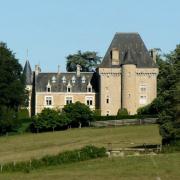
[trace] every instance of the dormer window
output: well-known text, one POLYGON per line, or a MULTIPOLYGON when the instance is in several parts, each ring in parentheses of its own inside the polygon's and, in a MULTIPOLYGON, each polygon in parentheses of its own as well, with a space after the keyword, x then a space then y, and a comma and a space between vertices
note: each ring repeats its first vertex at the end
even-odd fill
POLYGON ((67 87, 67 92, 71 92, 71 87, 67 87))
POLYGON ((51 86, 49 80, 48 83, 46 87, 46 91, 49 92, 51 92, 51 86))
POLYGON ((72 83, 75 83, 76 79, 74 75, 72 78, 72 83))
POLYGON ((54 75, 52 78, 52 83, 56 83, 56 77, 54 75))
POLYGON ((67 92, 71 92, 72 91, 72 87, 70 83, 70 81, 67 86, 67 92))
POLYGON ((84 82, 85 84, 86 79, 84 75, 81 80, 83 84, 84 82))
POLYGON ((119 65, 120 63, 119 53, 119 49, 117 48, 113 48, 111 51, 111 55, 112 65, 119 65))
POLYGON ((92 87, 88 87, 88 92, 92 92, 92 87))
POLYGON ((62 78, 62 82, 65 83, 66 83, 66 77, 64 75, 62 78))
POLYGON ((91 86, 90 81, 87 86, 87 92, 92 92, 92 84, 91 86))
POLYGON ((49 87, 47 87, 47 92, 51 92, 51 88, 49 87))

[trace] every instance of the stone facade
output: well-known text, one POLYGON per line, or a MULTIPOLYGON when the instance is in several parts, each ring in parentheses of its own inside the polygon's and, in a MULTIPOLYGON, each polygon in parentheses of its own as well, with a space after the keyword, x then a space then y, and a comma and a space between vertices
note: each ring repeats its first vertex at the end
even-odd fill
POLYGON ((62 109, 66 104, 79 101, 89 106, 92 110, 99 109, 101 110, 101 115, 116 115, 119 109, 126 108, 130 114, 136 114, 138 108, 146 105, 152 102, 155 97, 156 99, 157 81, 158 69, 156 65, 155 51, 148 52, 139 34, 135 33, 116 33, 110 45, 102 62, 96 70, 96 72, 80 72, 80 67, 77 65, 77 71, 64 73, 63 72, 45 73, 41 72, 40 67, 36 66, 34 73, 28 71, 32 70, 27 62, 24 71, 28 80, 27 87, 30 91, 29 111, 33 114, 39 113, 45 108, 58 108, 62 109))

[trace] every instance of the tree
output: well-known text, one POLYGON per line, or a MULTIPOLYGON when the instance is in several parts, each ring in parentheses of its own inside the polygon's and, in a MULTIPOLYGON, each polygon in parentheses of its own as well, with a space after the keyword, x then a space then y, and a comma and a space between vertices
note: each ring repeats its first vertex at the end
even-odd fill
POLYGON ((32 118, 32 130, 38 132, 48 131, 50 130, 54 131, 55 129, 59 129, 63 127, 68 125, 70 122, 67 116, 63 113, 62 113, 58 110, 46 108, 42 110, 43 111, 32 118))
POLYGON ((159 95, 163 100, 163 105, 161 109, 160 110, 159 114, 160 134, 162 135, 163 139, 163 144, 171 144, 180 145, 180 45, 177 45, 176 49, 172 52, 170 54, 166 55, 166 62, 162 64, 163 67, 160 75, 159 82, 159 95))
POLYGON ((67 57, 66 70, 70 72, 75 71, 76 71, 76 65, 80 65, 82 69, 82 71, 87 72, 94 71, 98 65, 101 61, 101 57, 97 56, 97 52, 92 51, 91 53, 91 51, 87 51, 83 53, 80 51, 76 52, 78 53, 68 55, 67 57))
MULTIPOLYGON (((10 120, 14 120, 15 114, 10 112, 17 112, 19 108, 24 101, 25 97, 25 91, 24 78, 22 72, 22 68, 18 61, 19 60, 15 58, 15 54, 9 49, 8 48, 6 44, 2 42, 0 42, 0 107, 1 105, 0 110, 1 117, 0 122, 1 120, 1 126, 6 124, 7 130, 8 130, 12 129, 10 128, 12 124, 10 120), (1 115, 4 114, 3 116, 1 115)), ((6 132, 5 127, 4 125, 4 132, 6 132)))
POLYGON ((93 113, 88 106, 82 103, 78 102, 74 103, 68 104, 65 106, 64 105, 63 111, 71 121, 71 125, 77 127, 85 126, 89 125, 89 122, 93 120, 93 113))
POLYGON ((162 60, 159 55, 157 58, 157 64, 159 65, 158 86, 158 94, 156 99, 150 104, 138 110, 138 114, 157 114, 159 118, 158 122, 160 126, 160 133, 162 136, 162 143, 165 144, 180 144, 180 45, 177 45, 176 49, 174 51, 167 55, 165 55, 165 60, 162 60))

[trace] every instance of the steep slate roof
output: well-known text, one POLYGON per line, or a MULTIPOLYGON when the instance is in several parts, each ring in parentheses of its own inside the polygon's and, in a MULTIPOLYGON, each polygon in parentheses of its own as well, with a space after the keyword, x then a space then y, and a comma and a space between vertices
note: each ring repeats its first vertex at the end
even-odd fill
POLYGON ((150 55, 143 41, 138 33, 116 33, 106 53, 102 62, 99 67, 101 68, 105 68, 118 67, 124 64, 134 64, 139 68, 149 68, 156 67, 156 65, 150 55), (113 48, 117 48, 119 51, 120 65, 112 65, 111 60, 111 51, 113 48))
POLYGON ((30 64, 28 60, 27 59, 24 67, 23 73, 25 77, 25 84, 27 85, 31 85, 32 83, 32 72, 30 64))
POLYGON ((82 72, 80 73, 80 77, 77 77, 76 72, 68 72, 66 73, 39 73, 36 78, 36 85, 35 83, 36 88, 36 92, 45 92, 47 87, 48 82, 50 83, 51 87, 51 92, 67 92, 67 86, 69 82, 72 87, 72 92, 87 92, 87 86, 89 82, 91 83, 92 87, 92 92, 96 92, 98 91, 97 74, 93 72, 82 72), (85 77, 85 83, 82 83, 82 77, 85 77), (63 77, 67 78, 66 79, 66 83, 63 83, 63 77), (72 77, 75 77, 75 83, 72 82, 72 77), (53 77, 55 77, 56 81, 54 82, 52 81, 53 77))

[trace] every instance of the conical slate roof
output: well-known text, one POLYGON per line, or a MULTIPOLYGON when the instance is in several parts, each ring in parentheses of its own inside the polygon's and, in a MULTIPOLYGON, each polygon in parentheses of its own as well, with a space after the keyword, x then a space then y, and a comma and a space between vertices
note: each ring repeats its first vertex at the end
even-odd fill
POLYGON ((156 67, 156 65, 150 55, 143 41, 138 33, 116 33, 104 57, 102 62, 99 67, 102 68, 106 68, 119 67, 124 64, 134 64, 139 68, 151 68, 156 67), (118 49, 119 51, 120 64, 118 65, 112 65, 111 54, 112 49, 118 49))
POLYGON ((23 73, 25 76, 25 84, 27 85, 31 85, 32 83, 32 72, 30 64, 28 60, 27 59, 24 67, 23 73))

